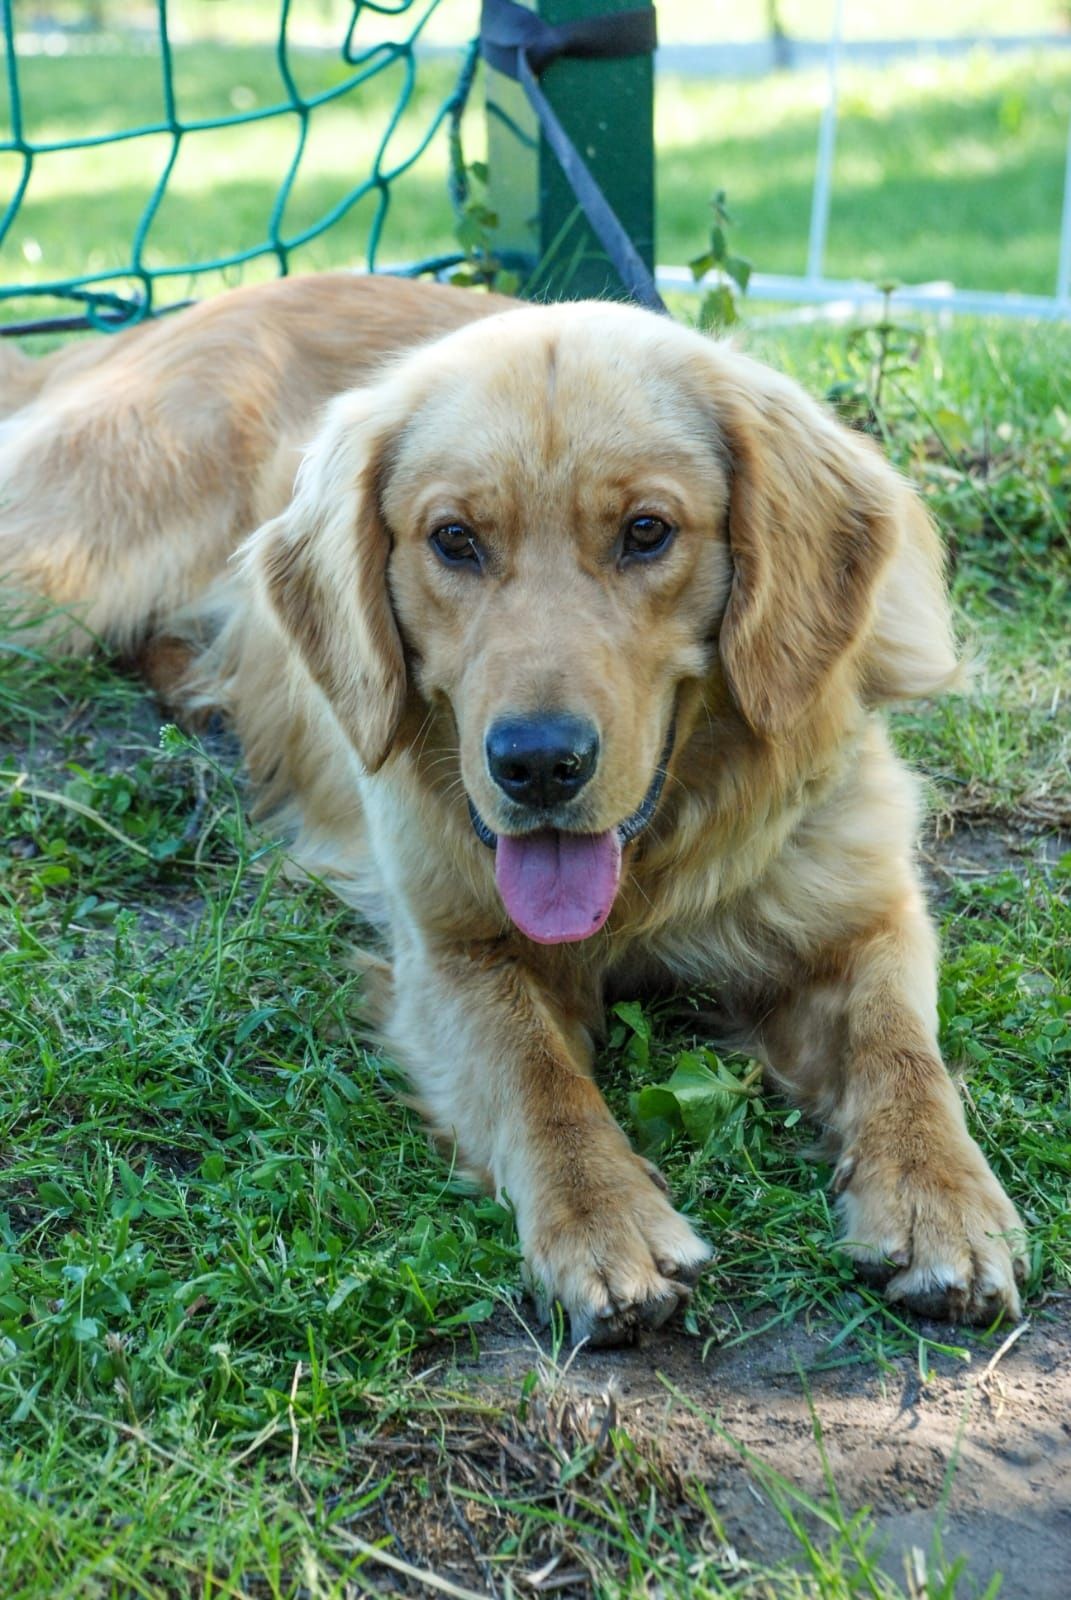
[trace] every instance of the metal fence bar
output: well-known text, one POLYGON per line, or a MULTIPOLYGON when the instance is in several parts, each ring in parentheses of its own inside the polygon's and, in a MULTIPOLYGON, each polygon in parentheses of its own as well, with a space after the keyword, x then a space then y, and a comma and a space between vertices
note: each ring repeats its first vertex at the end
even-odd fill
MULTIPOLYGON (((607 250, 582 210, 561 158, 515 81, 491 66, 485 81, 491 200, 499 221, 495 246, 503 258, 522 266, 526 293, 545 299, 617 296, 627 279, 608 257, 607 250)), ((569 54, 553 61, 539 81, 545 99, 649 272, 654 260, 655 162, 653 119, 653 55, 647 52, 602 59, 569 54)), ((546 25, 571 25, 651 8, 651 0, 518 0, 546 25)))
MULTIPOLYGON (((1055 320, 1069 316, 1069 302, 1053 297, 992 291, 959 289, 947 282, 898 287, 891 296, 893 307, 932 312, 951 312, 1055 320)), ((858 280, 806 279, 786 275, 753 273, 748 283, 749 301, 824 305, 826 316, 844 315, 879 309, 885 304, 885 293, 873 284, 858 280)), ((696 294, 705 292, 714 280, 695 282, 689 268, 661 265, 656 272, 657 285, 662 292, 696 294)))
POLYGON ((815 182, 813 192, 807 264, 807 280, 821 280, 830 214, 838 103, 838 85, 840 54, 843 32, 844 0, 837 0, 829 46, 826 98, 820 123, 815 182))
POLYGON ((1056 298, 1066 312, 1071 310, 1071 121, 1069 123, 1067 153, 1061 223, 1059 257, 1056 290, 1056 298))

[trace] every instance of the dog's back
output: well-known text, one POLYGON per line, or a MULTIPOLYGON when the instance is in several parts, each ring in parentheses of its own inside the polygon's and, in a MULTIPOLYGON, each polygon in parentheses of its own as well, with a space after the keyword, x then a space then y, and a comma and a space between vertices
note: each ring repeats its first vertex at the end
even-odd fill
POLYGON ((117 335, 82 340, 35 360, 7 343, 0 350, 0 579, 5 589, 72 611, 86 627, 63 632, 66 648, 85 647, 94 637, 121 651, 134 649, 174 611, 194 600, 219 576, 240 540, 286 505, 303 448, 313 436, 320 410, 332 396, 373 376, 394 354, 510 304, 506 300, 432 284, 338 273, 254 285, 117 335))

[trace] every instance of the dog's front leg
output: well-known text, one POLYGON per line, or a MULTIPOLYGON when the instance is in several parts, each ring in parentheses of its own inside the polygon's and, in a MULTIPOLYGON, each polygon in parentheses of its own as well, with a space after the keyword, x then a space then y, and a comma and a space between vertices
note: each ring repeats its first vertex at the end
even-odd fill
POLYGON ((660 1175, 631 1149, 591 1077, 591 1047, 584 1027, 568 1023, 539 979, 515 957, 494 945, 464 950, 397 950, 389 1040, 407 1069, 432 1126, 456 1142, 461 1161, 482 1173, 514 1205, 523 1252, 538 1298, 560 1301, 569 1314, 573 1342, 622 1343, 642 1328, 659 1327, 688 1298, 690 1286, 710 1256, 710 1250, 668 1202, 660 1175))
POLYGON ((833 1130, 839 1150, 833 1185, 840 1198, 846 1246, 866 1275, 884 1284, 887 1297, 921 1314, 986 1324, 1002 1313, 1016 1318, 1020 1309, 1018 1287, 1025 1275, 1024 1235, 1020 1218, 966 1128, 961 1101, 941 1059, 936 1034, 936 941, 917 894, 908 894, 905 905, 863 939, 846 945, 831 963, 837 975, 804 985, 769 1014, 762 1033, 769 1064, 787 1089, 833 1130))

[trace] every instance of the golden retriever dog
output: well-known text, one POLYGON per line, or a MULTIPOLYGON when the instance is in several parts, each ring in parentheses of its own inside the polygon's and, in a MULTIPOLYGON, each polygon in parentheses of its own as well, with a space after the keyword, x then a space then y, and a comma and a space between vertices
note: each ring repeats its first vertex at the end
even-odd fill
POLYGON ((1021 1222, 969 1133, 936 1039, 936 942, 916 868, 917 784, 891 750, 879 709, 888 701, 939 692, 956 674, 938 539, 916 495, 873 447, 773 370, 660 316, 608 303, 525 306, 441 287, 337 275, 249 288, 110 340, 85 344, 36 365, 8 352, 9 415, 0 428, 0 566, 9 589, 73 612, 90 638, 126 651, 181 638, 191 662, 183 694, 229 712, 262 793, 291 820, 297 853, 383 934, 383 957, 369 961, 370 1002, 432 1128, 513 1207, 531 1280, 568 1310, 573 1338, 610 1343, 666 1321, 712 1254, 610 1114, 593 1077, 605 998, 700 986, 717 997, 716 1035, 764 1062, 771 1082, 827 1129, 847 1249, 896 1304, 978 1323, 1017 1313, 1024 1262, 1021 1222))

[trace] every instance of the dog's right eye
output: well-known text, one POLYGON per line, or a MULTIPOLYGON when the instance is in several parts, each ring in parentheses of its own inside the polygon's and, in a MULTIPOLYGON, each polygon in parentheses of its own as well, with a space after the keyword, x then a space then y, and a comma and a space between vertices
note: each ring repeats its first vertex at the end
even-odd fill
POLYGON ((449 567, 467 567, 481 571, 483 564, 483 551, 472 529, 460 522, 450 522, 439 526, 432 533, 429 541, 439 558, 449 567))

